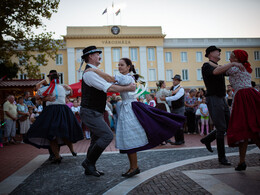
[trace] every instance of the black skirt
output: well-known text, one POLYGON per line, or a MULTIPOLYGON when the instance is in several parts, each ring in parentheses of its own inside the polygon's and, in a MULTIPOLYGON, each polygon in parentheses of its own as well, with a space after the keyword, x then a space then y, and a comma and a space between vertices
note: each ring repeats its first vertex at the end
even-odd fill
POLYGON ((29 129, 27 134, 24 139, 24 142, 32 145, 38 148, 49 148, 51 140, 57 139, 60 146, 65 145, 62 139, 66 139, 73 143, 75 143, 80 140, 84 139, 82 130, 76 118, 70 108, 66 105, 52 105, 45 107, 43 111, 29 129))

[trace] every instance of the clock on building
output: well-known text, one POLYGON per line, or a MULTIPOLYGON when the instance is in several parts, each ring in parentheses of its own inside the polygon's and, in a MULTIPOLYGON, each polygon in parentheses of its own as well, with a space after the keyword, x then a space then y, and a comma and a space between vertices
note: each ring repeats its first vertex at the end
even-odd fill
POLYGON ((120 30, 121 29, 117 26, 113 26, 111 29, 112 34, 117 35, 119 34, 120 30))

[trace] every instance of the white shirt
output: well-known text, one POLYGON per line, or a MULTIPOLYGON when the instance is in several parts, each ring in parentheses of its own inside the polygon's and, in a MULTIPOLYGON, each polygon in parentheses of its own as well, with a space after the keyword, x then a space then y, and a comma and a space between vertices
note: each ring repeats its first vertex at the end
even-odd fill
MULTIPOLYGON (((173 96, 167 97, 166 98, 167 103, 169 100, 169 102, 178 100, 179 99, 184 95, 184 90, 181 86, 180 90, 173 96)), ((174 86, 173 91, 179 87, 181 85, 176 85, 178 86, 174 86)))
POLYGON ((71 109, 74 114, 77 112, 80 113, 80 106, 76 107, 72 106, 71 109))
MULTIPOLYGON (((65 104, 65 99, 66 95, 67 95, 71 92, 66 90, 65 90, 63 86, 59 84, 56 85, 58 94, 58 98, 54 99, 56 100, 52 102, 48 101, 46 102, 46 106, 60 104, 65 104)), ((37 92, 40 97, 42 98, 45 96, 41 95, 46 91, 49 86, 44 86, 46 87, 39 88, 37 92)), ((56 96, 56 90, 54 90, 52 94, 50 95, 54 97, 56 96)))
MULTIPOLYGON (((112 84, 108 82, 104 79, 94 72, 92 71, 88 71, 83 74, 83 79, 84 81, 88 86, 96 88, 96 89, 104 91, 106 94, 108 89, 112 84)), ((91 64, 87 64, 92 68, 98 69, 97 68, 97 67, 91 64)))

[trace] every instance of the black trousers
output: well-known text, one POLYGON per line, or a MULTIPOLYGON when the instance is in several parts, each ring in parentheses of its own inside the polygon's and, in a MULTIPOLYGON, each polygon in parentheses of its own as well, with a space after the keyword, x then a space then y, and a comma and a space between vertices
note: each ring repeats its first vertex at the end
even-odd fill
POLYGON ((195 112, 193 110, 189 109, 190 110, 186 110, 187 121, 188 131, 190 133, 194 133, 195 131, 195 112))

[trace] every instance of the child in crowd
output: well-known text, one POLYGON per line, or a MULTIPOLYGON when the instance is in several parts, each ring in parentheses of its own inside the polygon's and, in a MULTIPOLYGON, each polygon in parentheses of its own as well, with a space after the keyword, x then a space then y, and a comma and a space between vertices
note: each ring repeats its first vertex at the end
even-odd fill
POLYGON ((81 103, 81 100, 78 95, 77 100, 76 98, 73 102, 73 107, 72 105, 71 109, 77 120, 81 126, 83 130, 83 134, 85 131, 85 135, 86 139, 90 139, 90 132, 84 124, 83 126, 83 124, 80 117, 80 105, 79 100, 81 103))
POLYGON ((29 114, 30 125, 32 125, 36 119, 37 116, 38 115, 33 112, 33 108, 29 108, 29 112, 30 116, 29 114))
POLYGON ((153 94, 150 94, 146 97, 149 99, 147 99, 148 101, 148 105, 153 106, 151 107, 156 107, 156 101, 153 99, 155 99, 153 94))
POLYGON ((37 99, 39 100, 36 100, 36 104, 35 113, 36 111, 35 116, 36 117, 38 117, 43 110, 43 107, 41 99, 37 99))
POLYGON ((209 119, 209 113, 208 108, 206 104, 206 97, 203 97, 202 100, 201 104, 199 106, 201 114, 201 131, 200 135, 203 136, 204 134, 204 125, 206 125, 207 136, 209 133, 209 127, 208 123, 209 119))
POLYGON ((195 113, 195 132, 198 133, 199 133, 201 129, 200 124, 201 119, 201 115, 200 106, 199 108, 201 101, 197 101, 198 106, 195 113))
POLYGON ((73 107, 72 105, 71 109, 73 113, 77 119, 79 123, 80 125, 81 123, 81 121, 79 113, 80 113, 80 108, 78 104, 77 100, 74 100, 73 103, 73 107))
POLYGON ((67 106, 70 108, 74 105, 73 104, 71 101, 70 103, 69 96, 66 96, 65 101, 67 106))

